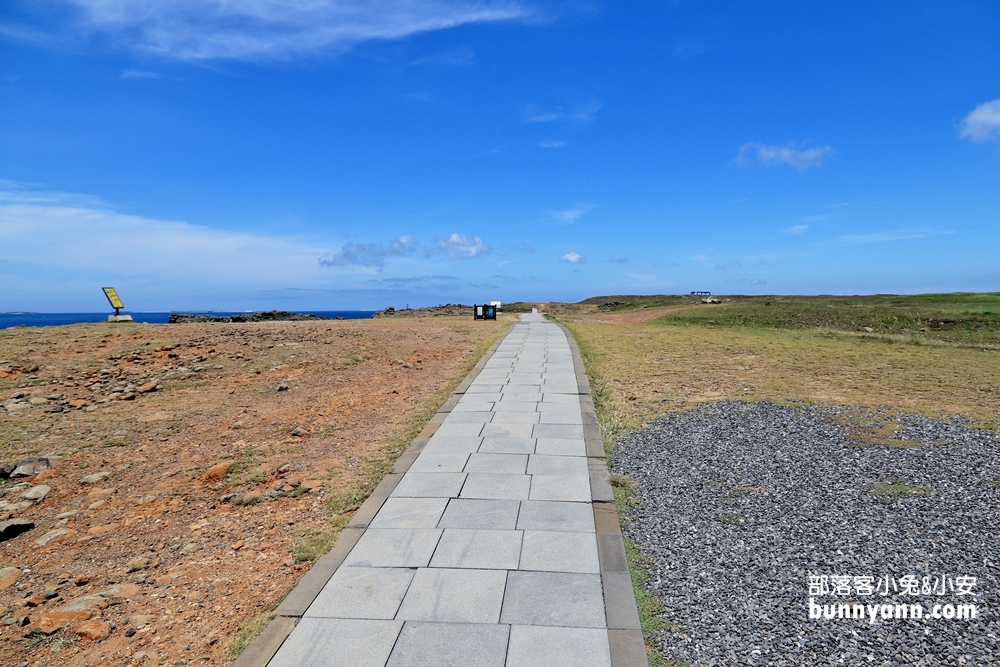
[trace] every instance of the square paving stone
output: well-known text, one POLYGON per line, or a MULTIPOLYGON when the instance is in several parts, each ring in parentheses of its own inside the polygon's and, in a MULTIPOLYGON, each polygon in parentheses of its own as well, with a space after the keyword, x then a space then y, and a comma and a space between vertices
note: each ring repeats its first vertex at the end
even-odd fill
POLYGON ((484 453, 531 454, 535 452, 535 446, 536 442, 534 438, 494 437, 488 437, 483 439, 478 451, 484 453))
POLYGON ((435 528, 447 505, 448 497, 417 498, 405 497, 391 497, 386 499, 379 511, 369 524, 370 528, 435 528))
POLYGON ((578 395, 567 394, 563 393, 550 393, 542 393, 541 405, 539 405, 539 410, 545 410, 549 406, 560 408, 560 409, 570 407, 579 409, 580 405, 580 400, 578 395))
POLYGON ((491 424, 535 424, 539 422, 540 413, 536 412, 525 412, 518 411, 514 412, 496 412, 491 424))
POLYGON ((368 528, 346 558, 343 566, 382 567, 424 567, 428 564, 440 537, 441 529, 382 529, 368 528))
POLYGON ((461 452, 430 452, 422 451, 410 466, 408 473, 418 473, 462 472, 468 459, 469 455, 461 452))
MULTIPOLYGON (((492 423, 483 425, 481 435, 485 438, 507 437, 526 438, 534 437, 533 430, 543 425, 538 424, 497 424, 492 423)), ((563 428, 570 428, 572 427, 559 426, 563 428)), ((555 426, 553 425, 545 425, 543 426, 555 426)), ((582 436, 582 426, 581 428, 581 438, 582 436)))
POLYGON ((326 667, 383 667, 397 641, 403 623, 399 621, 303 618, 298 624, 269 663, 269 667, 311 667, 319 665, 326 667))
POLYGON ((490 422, 493 416, 493 412, 489 411, 467 411, 463 412, 450 412, 444 421, 445 424, 458 423, 477 423, 482 424, 490 422))
POLYGON ((510 400, 506 400, 503 398, 494 404, 493 412, 537 412, 538 401, 520 400, 515 397, 510 400))
POLYGON ((586 456, 586 441, 583 439, 570 439, 538 438, 536 443, 535 454, 553 456, 586 456))
POLYGON ((420 453, 442 453, 446 452, 457 453, 465 452, 470 453, 478 451, 482 441, 481 437, 444 437, 434 435, 427 443, 420 453))
POLYGON ((527 500, 530 492, 531 477, 523 474, 468 473, 468 478, 460 494, 460 498, 501 499, 527 500))
POLYGON ((544 404, 540 408, 539 412, 540 414, 539 423, 544 424, 577 424, 582 425, 583 421, 581 412, 578 407, 559 410, 551 410, 545 409, 544 404))
POLYGON ((500 622, 514 624, 601 628, 605 628, 605 613, 600 574, 513 571, 508 573, 507 582, 500 622))
POLYGON ((470 530, 449 528, 444 531, 430 563, 430 567, 482 569, 517 569, 521 550, 522 531, 514 530, 470 530))
POLYGON ((446 436, 462 436, 475 437, 480 435, 484 424, 482 423, 470 423, 453 422, 449 423, 444 423, 439 426, 433 435, 446 436))
MULTIPOLYGON (((493 409, 495 401, 482 398, 475 394, 467 394, 452 408, 451 413, 467 411, 489 411, 493 409)), ((499 399, 499 393, 498 391, 495 398, 499 399)))
POLYGON ((465 473, 420 473, 408 472, 403 477, 389 496, 400 498, 404 497, 415 498, 440 498, 457 497, 465 480, 465 473))
POLYGON ((600 573, 600 568, 596 536, 594 533, 577 533, 557 531, 524 531, 519 569, 524 570, 559 572, 600 573))
POLYGON ((504 530, 515 529, 518 517, 519 502, 515 500, 464 499, 451 499, 438 525, 442 528, 454 528, 504 530))
POLYGON ((466 394, 478 394, 495 393, 500 392, 505 384, 505 382, 494 380, 479 381, 477 380, 472 383, 466 390, 466 394))
POLYGON ((406 622, 385 667, 504 667, 506 657, 509 629, 508 625, 487 624, 406 622))
POLYGON ((586 458, 582 456, 573 457, 536 454, 530 456, 527 467, 527 474, 562 475, 585 475, 589 473, 588 463, 586 458))
POLYGON ((590 628, 571 628, 513 625, 511 629, 506 667, 611 667, 609 640, 607 630, 590 628))
POLYGON ((516 528, 524 530, 565 531, 572 532, 595 532, 595 527, 592 507, 590 503, 542 501, 529 501, 521 501, 521 506, 516 528))
POLYGON ((584 438, 583 425, 547 424, 536 424, 533 428, 532 437, 561 438, 584 438))
POLYGON ((342 567, 337 570, 305 613, 305 617, 393 619, 414 575, 415 570, 403 568, 384 568, 342 567))
POLYGON ((589 473, 585 474, 553 475, 532 475, 531 489, 529 495, 530 500, 568 501, 573 502, 588 503, 591 499, 591 493, 589 473))
POLYGON ((528 454, 505 454, 483 453, 475 453, 470 456, 465 468, 465 472, 480 472, 514 474, 525 474, 528 458, 528 454))
POLYGON ((496 623, 499 619, 507 572, 503 570, 420 568, 416 573, 401 603, 396 619, 401 620, 466 623, 496 623))

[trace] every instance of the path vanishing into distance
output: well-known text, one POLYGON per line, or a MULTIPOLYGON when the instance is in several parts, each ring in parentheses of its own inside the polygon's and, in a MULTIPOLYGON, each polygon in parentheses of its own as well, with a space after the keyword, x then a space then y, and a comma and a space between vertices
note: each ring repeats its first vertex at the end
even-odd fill
POLYGON ((576 347, 560 326, 536 314, 525 315, 484 359, 411 446, 344 530, 331 552, 319 560, 276 610, 277 616, 233 666, 470 667, 646 667, 647 660, 590 391, 576 347))

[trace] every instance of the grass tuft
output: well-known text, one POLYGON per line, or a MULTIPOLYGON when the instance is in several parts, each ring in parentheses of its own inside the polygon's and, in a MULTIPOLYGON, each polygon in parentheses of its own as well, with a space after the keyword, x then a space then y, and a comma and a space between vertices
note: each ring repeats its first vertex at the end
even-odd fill
POLYGON ((227 645, 226 650, 226 659, 230 662, 234 661, 251 642, 262 632, 269 622, 275 618, 276 614, 273 611, 269 610, 260 613, 253 618, 243 622, 237 629, 234 635, 227 645))
POLYGON ((914 496, 918 496, 927 497, 936 495, 936 491, 928 487, 914 486, 910 485, 903 480, 897 478, 889 481, 876 483, 871 493, 876 496, 891 502, 907 497, 914 496))

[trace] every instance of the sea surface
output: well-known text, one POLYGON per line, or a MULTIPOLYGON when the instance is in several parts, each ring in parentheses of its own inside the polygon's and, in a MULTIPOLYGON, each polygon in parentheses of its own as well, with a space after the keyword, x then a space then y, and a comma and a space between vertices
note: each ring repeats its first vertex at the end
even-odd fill
MULTIPOLYGON (((91 323, 107 321, 108 313, 0 313, 0 329, 18 326, 38 327, 43 326, 55 326, 82 323, 91 323)), ((365 319, 370 318, 376 311, 291 311, 306 314, 314 314, 326 318, 365 319)), ((130 314, 136 323, 149 323, 164 324, 168 322, 170 312, 132 312, 124 311, 123 314, 130 314)), ((174 311, 189 314, 201 314, 222 317, 247 314, 247 311, 240 312, 232 311, 174 311)))

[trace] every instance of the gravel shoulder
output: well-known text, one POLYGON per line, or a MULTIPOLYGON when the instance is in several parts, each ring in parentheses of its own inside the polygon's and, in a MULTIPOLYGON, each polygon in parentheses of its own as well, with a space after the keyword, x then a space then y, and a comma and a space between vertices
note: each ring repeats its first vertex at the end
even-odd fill
POLYGON ((664 655, 694 665, 993 665, 1000 653, 1000 572, 998 568, 1000 501, 1000 433, 982 429, 961 418, 942 420, 884 410, 861 411, 852 406, 785 406, 767 402, 724 401, 654 419, 645 429, 630 434, 617 446, 612 468, 635 482, 624 535, 635 542, 651 575, 646 585, 662 602, 671 628, 659 633, 654 641, 664 655), (921 604, 929 611, 933 604, 976 603, 978 619, 810 619, 810 592, 816 604, 921 604), (895 432, 872 447, 859 438, 857 425, 866 420, 897 425, 895 432), (879 583, 889 577, 888 595, 864 590, 867 575, 879 583), (972 595, 959 595, 957 577, 976 577, 972 595), (918 594, 908 587, 911 574, 921 583, 918 594), (827 594, 809 587, 842 584, 827 594))

